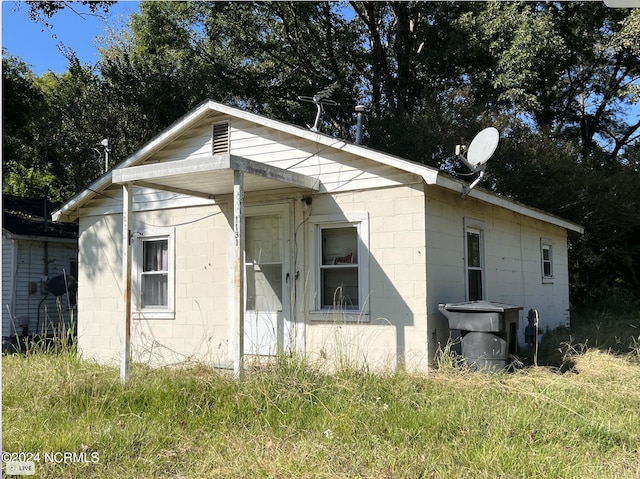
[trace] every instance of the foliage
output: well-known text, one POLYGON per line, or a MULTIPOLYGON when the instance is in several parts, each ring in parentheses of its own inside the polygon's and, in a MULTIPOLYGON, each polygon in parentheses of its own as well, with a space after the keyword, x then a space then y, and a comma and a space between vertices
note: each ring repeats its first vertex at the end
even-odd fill
POLYGON ((30 19, 41 24, 46 29, 53 29, 53 24, 49 23, 53 16, 58 12, 64 9, 71 10, 80 16, 106 14, 111 6, 117 1, 105 0, 90 0, 70 1, 66 0, 62 1, 58 0, 27 0, 26 3, 29 8, 29 15, 30 19), (89 9, 89 13, 83 12, 77 7, 80 5, 89 9))
POLYGON ((2 68, 3 78, 2 88, 3 92, 3 192, 26 196, 41 196, 54 179, 43 160, 42 145, 40 141, 39 117, 44 101, 44 97, 35 85, 35 78, 25 63, 13 57, 3 50, 2 68))
MULTIPOLYGON (((5 101, 16 102, 18 115, 5 117, 5 191, 28 193, 48 189, 55 199, 66 197, 101 174, 94 144, 108 137, 113 144, 112 159, 119 162, 207 97, 301 126, 313 124, 315 108, 298 100, 298 95, 310 96, 330 86, 338 106, 326 108, 321 131, 346 139, 353 138, 354 104, 366 104, 368 115, 364 141, 366 145, 456 174, 465 172, 453 153, 454 144, 468 143, 479 129, 493 124, 502 131, 502 140, 483 186, 586 226, 586 235, 571 238, 573 298, 580 301, 605 297, 615 290, 640 291, 637 206, 640 153, 640 120, 637 115, 640 90, 640 9, 611 9, 601 3, 565 2, 140 2, 140 12, 131 16, 127 28, 105 39, 97 66, 81 65, 70 51, 68 73, 36 78, 5 51, 3 61, 14 65, 4 69, 5 101)), ((29 2, 31 12, 49 22, 59 8, 76 8, 72 2, 29 2)), ((111 2, 88 3, 91 14, 107 11, 111 2)))

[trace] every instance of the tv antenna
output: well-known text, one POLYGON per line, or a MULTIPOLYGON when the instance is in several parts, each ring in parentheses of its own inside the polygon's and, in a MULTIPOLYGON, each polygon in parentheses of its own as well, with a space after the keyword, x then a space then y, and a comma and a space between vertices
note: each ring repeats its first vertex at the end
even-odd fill
MULTIPOLYGON (((101 141, 94 146, 103 148, 104 156, 104 169, 103 173, 107 172, 109 168, 109 153, 111 150, 109 146, 109 140, 110 139, 106 138, 101 141)), ((98 149, 94 147, 93 150, 98 154, 98 158, 102 157, 102 153, 98 149)))
POLYGON ((479 173, 479 176, 468 186, 463 186, 463 197, 469 194, 470 191, 483 179, 487 163, 497 148, 500 138, 499 131, 494 127, 489 127, 484 129, 476 135, 469 146, 463 145, 456 145, 455 150, 456 155, 473 173, 479 173))
POLYGON ((328 99, 339 84, 333 83, 317 93, 313 97, 305 96, 298 96, 299 100, 306 102, 314 103, 317 108, 317 112, 314 124, 315 125, 309 129, 314 132, 319 132, 319 128, 320 122, 325 105, 336 106, 338 102, 328 99))

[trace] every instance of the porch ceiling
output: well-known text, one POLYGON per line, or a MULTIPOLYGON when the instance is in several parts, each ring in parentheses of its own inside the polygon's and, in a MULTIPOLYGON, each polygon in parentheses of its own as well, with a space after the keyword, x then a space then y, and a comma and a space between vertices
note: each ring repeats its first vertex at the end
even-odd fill
POLYGON ((208 157, 192 158, 167 162, 120 168, 112 170, 112 181, 116 184, 130 183, 141 186, 162 190, 209 198, 233 192, 234 179, 233 170, 245 172, 244 183, 244 191, 261 191, 295 187, 301 189, 318 191, 320 187, 320 180, 305 175, 229 154, 221 154, 208 157))

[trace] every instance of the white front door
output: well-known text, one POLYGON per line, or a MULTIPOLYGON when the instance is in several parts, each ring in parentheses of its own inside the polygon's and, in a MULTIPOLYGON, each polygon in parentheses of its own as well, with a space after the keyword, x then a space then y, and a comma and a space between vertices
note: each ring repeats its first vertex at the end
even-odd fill
POLYGON ((289 204, 254 207, 247 207, 245 211, 245 302, 244 325, 244 353, 248 355, 274 355, 283 350, 287 349, 291 328, 289 284, 291 284, 290 265, 289 204))

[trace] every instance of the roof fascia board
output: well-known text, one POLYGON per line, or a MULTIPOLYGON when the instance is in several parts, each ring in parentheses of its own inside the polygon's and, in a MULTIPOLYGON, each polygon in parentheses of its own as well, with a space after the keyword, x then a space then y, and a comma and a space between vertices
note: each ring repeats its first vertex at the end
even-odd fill
MULTIPOLYGON (((195 109, 184 116, 166 129, 136 152, 123 161, 118 167, 123 168, 128 167, 142 161, 158 149, 162 147, 186 131, 191 124, 207 117, 211 111, 210 101, 203 103, 195 109)), ((113 183, 112 174, 112 169, 103 175, 86 188, 80 193, 73 197, 51 214, 54 221, 74 221, 79 217, 77 212, 81 206, 96 194, 108 188, 113 183)))
POLYGON ((242 171, 246 173, 260 176, 286 183, 293 186, 311 190, 319 191, 320 187, 320 181, 315 178, 295 172, 276 167, 271 165, 250 160, 246 158, 231 155, 231 168, 242 171))
POLYGON ((291 171, 286 170, 233 155, 227 154, 222 154, 209 157, 179 160, 157 164, 142 165, 125 168, 118 168, 113 171, 113 184, 120 184, 135 182, 142 182, 151 187, 155 179, 171 176, 178 176, 186 174, 196 174, 229 169, 238 170, 247 173, 283 182, 294 186, 317 191, 320 187, 320 183, 317 179, 291 171))
MULTIPOLYGON (((582 234, 585 232, 582 226, 564 219, 529 206, 522 204, 503 196, 498 195, 483 189, 472 189, 466 196, 475 198, 484 202, 507 209, 514 212, 582 234)), ((443 175, 439 175, 436 185, 461 193, 463 193, 463 183, 443 175)))
MULTIPOLYGON (((317 143, 362 157, 405 171, 421 176, 428 185, 436 184, 456 192, 462 192, 462 183, 443 175, 436 169, 351 143, 276 120, 271 119, 249 112, 208 100, 179 120, 135 153, 122 162, 118 169, 130 167, 143 160, 157 150, 180 135, 194 123, 214 112, 225 114, 252 122, 317 143)), ((481 189, 474 189, 467 195, 491 204, 580 233, 584 233, 584 228, 579 225, 481 189)), ((77 219, 77 210, 89 199, 112 184, 113 179, 110 171, 97 180, 87 189, 67 202, 51 216, 56 221, 64 220, 71 221, 77 219)), ((152 165, 157 169, 159 165, 152 165)), ((318 185, 311 189, 318 189, 318 185)))
POLYGON ((114 184, 122 184, 141 180, 148 181, 169 176, 174 176, 226 169, 231 168, 230 157, 229 153, 222 155, 216 155, 211 157, 172 161, 168 162, 118 168, 113 170, 113 180, 114 184))
POLYGON ((25 235, 15 234, 5 230, 5 235, 6 239, 14 240, 31 241, 35 241, 55 243, 60 243, 77 244, 78 240, 77 238, 64 238, 44 236, 25 235))

